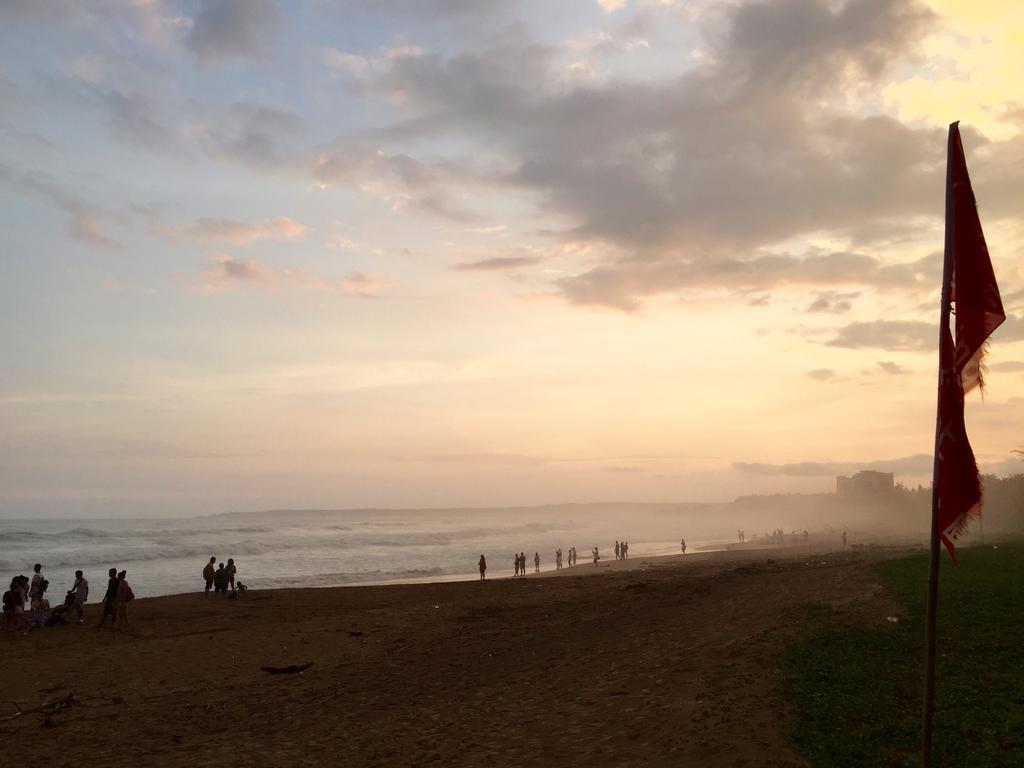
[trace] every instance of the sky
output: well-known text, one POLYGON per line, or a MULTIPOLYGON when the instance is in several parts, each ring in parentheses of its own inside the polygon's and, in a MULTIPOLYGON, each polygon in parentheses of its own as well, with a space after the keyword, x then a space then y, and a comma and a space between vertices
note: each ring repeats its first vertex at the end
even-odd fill
POLYGON ((505 505, 604 500, 659 501, 728 500, 740 494, 831 491, 836 474, 877 467, 910 484, 930 481, 947 125, 957 118, 1008 319, 992 339, 987 395, 968 402, 968 429, 983 470, 1018 472, 1024 405, 1024 96, 1024 4, 983 0, 677 0, 406 0, 277 2, 273 0, 0 0, 0 516, 205 513, 262 508, 505 505))

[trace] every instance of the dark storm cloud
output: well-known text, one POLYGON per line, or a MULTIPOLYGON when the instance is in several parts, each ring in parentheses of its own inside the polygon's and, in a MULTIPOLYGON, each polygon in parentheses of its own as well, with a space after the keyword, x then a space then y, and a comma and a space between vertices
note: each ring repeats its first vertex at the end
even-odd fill
POLYGON ((269 55, 284 27, 284 19, 274 0, 203 0, 186 39, 188 45, 202 64, 212 64, 231 59, 243 59, 259 60, 269 55))

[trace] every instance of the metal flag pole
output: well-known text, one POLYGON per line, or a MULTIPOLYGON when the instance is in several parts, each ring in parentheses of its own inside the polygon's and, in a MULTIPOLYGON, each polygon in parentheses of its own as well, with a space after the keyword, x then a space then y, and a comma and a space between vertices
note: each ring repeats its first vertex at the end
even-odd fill
POLYGON ((922 716, 922 768, 931 768, 935 682, 936 622, 940 557, 940 535, 938 519, 939 501, 938 485, 941 459, 940 446, 942 430, 942 399, 944 376, 955 376, 955 370, 943 371, 945 345, 949 327, 951 308, 951 284, 953 260, 952 231, 953 200, 951 171, 954 131, 959 122, 950 124, 947 156, 944 259, 939 332, 939 359, 936 426, 933 468, 931 521, 925 645, 925 680, 922 716))

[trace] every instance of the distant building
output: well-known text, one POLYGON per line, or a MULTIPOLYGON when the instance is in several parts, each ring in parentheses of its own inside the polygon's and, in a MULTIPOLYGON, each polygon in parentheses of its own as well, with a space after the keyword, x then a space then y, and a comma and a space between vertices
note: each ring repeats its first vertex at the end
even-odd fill
POLYGON ((856 473, 852 477, 842 476, 836 477, 836 492, 838 496, 859 497, 891 493, 894 489, 894 474, 866 470, 856 473))

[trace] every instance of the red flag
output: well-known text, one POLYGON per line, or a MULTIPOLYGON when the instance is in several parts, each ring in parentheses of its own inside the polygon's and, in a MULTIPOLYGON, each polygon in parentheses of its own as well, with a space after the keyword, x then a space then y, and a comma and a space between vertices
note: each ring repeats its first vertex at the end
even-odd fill
POLYGON ((964 394, 976 386, 983 387, 984 356, 988 337, 1006 318, 981 226, 965 160, 958 123, 952 123, 949 130, 947 169, 947 227, 946 250, 948 284, 942 287, 948 294, 954 319, 955 340, 947 321, 940 329, 939 423, 936 442, 938 515, 938 527, 943 543, 955 559, 953 540, 965 531, 969 519, 980 515, 982 496, 981 478, 967 437, 964 419, 964 394))

